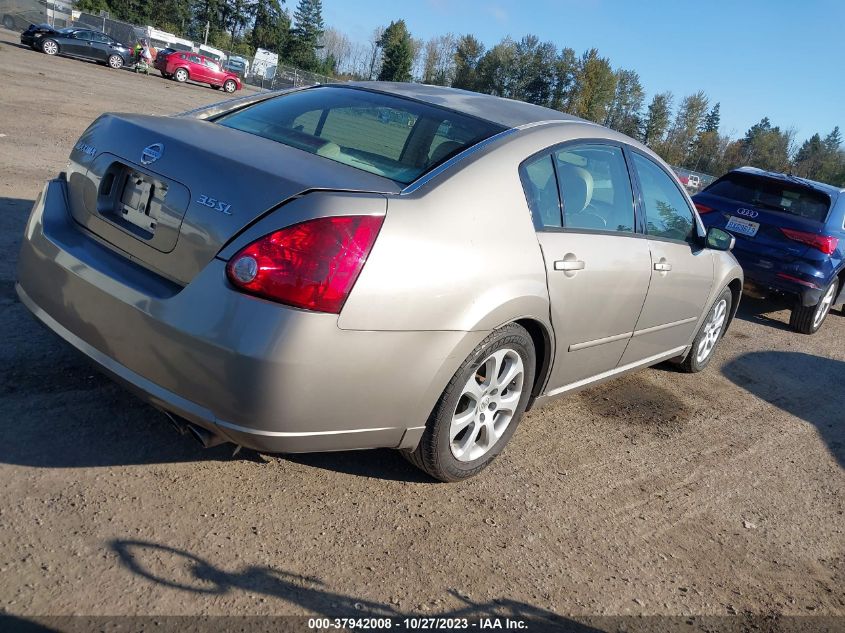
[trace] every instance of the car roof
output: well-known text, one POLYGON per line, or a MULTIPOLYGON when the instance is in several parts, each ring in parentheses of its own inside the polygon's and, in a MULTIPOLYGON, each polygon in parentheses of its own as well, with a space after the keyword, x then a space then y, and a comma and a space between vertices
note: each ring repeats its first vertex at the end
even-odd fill
POLYGON ((838 187, 828 184, 800 177, 791 174, 769 171, 749 166, 745 166, 733 170, 728 173, 741 173, 766 177, 772 179, 795 184, 797 183, 802 185, 829 195, 838 195, 845 192, 845 188, 838 187))
POLYGON ((548 108, 510 99, 453 88, 413 83, 363 81, 332 84, 332 87, 359 88, 417 100, 429 104, 446 108, 510 128, 551 120, 587 122, 584 119, 548 108))

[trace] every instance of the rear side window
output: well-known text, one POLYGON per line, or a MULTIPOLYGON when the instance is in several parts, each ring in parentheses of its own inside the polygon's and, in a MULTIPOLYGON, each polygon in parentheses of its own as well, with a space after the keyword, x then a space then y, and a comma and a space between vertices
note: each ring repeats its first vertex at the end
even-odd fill
POLYGON ((830 207, 830 199, 827 195, 796 183, 795 185, 770 178, 739 173, 731 173, 718 180, 705 190, 707 193, 736 201, 745 204, 792 215, 824 223, 830 207))
POLYGON ((524 165, 521 171, 521 175, 530 210, 537 228, 558 228, 562 227, 560 205, 552 158, 549 154, 524 165))
POLYGON ((693 241, 695 234, 695 224, 692 212, 684 197, 674 182, 665 171, 652 161, 633 152, 633 161, 641 187, 648 235, 674 240, 693 241))
POLYGON ((261 102, 216 119, 221 125, 253 134, 372 173, 386 177, 403 184, 408 184, 449 157, 505 129, 499 125, 412 100, 364 90, 329 86, 322 86, 291 93, 261 102))
POLYGON ((564 224, 566 228, 631 233, 634 229, 634 217, 633 194, 622 150, 617 147, 601 145, 587 145, 575 147, 569 147, 555 152, 554 158, 563 206, 564 224))

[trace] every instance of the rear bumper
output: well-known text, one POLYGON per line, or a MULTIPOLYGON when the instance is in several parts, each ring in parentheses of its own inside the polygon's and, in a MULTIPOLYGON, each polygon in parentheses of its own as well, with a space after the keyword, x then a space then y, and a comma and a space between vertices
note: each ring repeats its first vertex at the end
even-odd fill
POLYGON ((37 200, 26 228, 19 261, 17 292, 22 302, 40 321, 110 374, 154 405, 178 415, 240 445, 270 452, 301 452, 383 447, 414 448, 434 403, 456 368, 485 333, 344 331, 337 327, 337 316, 292 309, 238 293, 225 281, 224 262, 214 259, 184 288, 173 286, 89 236, 73 222, 66 207, 64 180, 53 180, 37 200))
POLYGON ((794 298, 806 306, 816 305, 819 301, 825 287, 831 282, 823 277, 822 273, 808 263, 802 262, 793 263, 783 267, 777 267, 772 262, 739 252, 733 251, 743 269, 745 276, 746 285, 759 291, 763 294, 784 294, 794 298), (813 286, 805 285, 812 282, 813 286), (804 282, 794 281, 798 279, 804 282))

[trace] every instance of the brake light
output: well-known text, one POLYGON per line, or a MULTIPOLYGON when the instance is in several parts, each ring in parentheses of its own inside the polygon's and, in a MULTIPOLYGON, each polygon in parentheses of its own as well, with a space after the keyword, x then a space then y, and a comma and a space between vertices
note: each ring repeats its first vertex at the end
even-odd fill
POLYGON ((234 256, 227 265, 227 275, 231 283, 239 290, 271 300, 314 311, 339 313, 342 308, 364 265, 382 225, 383 217, 373 216, 336 216, 306 221, 272 233, 250 244, 234 256))
POLYGON ((832 236, 828 236, 790 229, 780 227, 780 229, 788 239, 806 244, 819 250, 825 254, 830 255, 836 250, 838 243, 838 238, 832 236))
POLYGON ((705 205, 698 202, 694 202, 695 206, 699 213, 700 214, 704 214, 712 212, 716 210, 711 207, 705 205))

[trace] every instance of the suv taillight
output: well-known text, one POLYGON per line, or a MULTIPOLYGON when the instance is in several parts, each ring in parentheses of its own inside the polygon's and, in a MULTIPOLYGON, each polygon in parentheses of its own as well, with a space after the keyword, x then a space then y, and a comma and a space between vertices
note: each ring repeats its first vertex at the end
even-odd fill
POLYGON ((333 313, 340 312, 364 265, 382 225, 383 216, 337 216, 309 220, 274 232, 250 244, 235 255, 227 265, 227 278, 239 290, 275 301, 310 310, 333 313))
POLYGON ((713 208, 695 201, 694 203, 699 215, 709 213, 714 211, 713 208))
POLYGON ((827 236, 780 227, 780 229, 788 239, 806 244, 819 250, 826 255, 830 255, 836 250, 838 243, 838 238, 831 236, 827 236))

